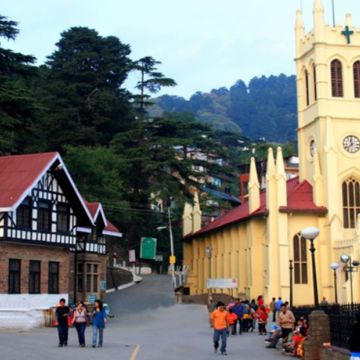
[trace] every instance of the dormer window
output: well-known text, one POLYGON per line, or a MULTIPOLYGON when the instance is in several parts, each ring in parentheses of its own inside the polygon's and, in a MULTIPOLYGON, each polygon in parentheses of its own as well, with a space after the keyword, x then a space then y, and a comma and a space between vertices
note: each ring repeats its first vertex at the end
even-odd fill
POLYGON ((17 227, 27 229, 31 229, 31 217, 32 211, 31 200, 30 198, 26 198, 19 206, 16 211, 16 223, 17 227))

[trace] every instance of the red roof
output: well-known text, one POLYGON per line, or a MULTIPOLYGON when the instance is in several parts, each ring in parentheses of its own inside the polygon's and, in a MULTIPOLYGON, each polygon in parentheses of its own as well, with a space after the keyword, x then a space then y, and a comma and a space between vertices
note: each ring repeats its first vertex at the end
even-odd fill
POLYGON ((59 155, 58 153, 54 152, 45 153, 21 155, 1 156, 0 159, 0 208, 4 211, 8 211, 15 207, 21 201, 24 194, 26 195, 52 163, 59 155))
POLYGON ((117 228, 117 227, 113 225, 110 221, 107 221, 107 225, 104 230, 107 231, 117 233, 121 234, 120 233, 120 232, 117 228))
MULTIPOLYGON (((299 212, 304 213, 308 212, 320 214, 326 214, 327 210, 325 207, 316 206, 313 201, 313 193, 311 184, 306 181, 299 182, 299 178, 297 177, 287 181, 287 206, 279 209, 282 212, 299 212)), ((202 235, 217 230, 234 223, 245 221, 253 217, 267 214, 266 201, 266 192, 262 191, 260 194, 260 206, 256 211, 249 213, 248 201, 230 211, 221 217, 210 223, 195 233, 186 235, 184 238, 185 240, 195 236, 202 235)))
POLYGON ((98 202, 89 202, 85 200, 84 200, 88 208, 90 213, 94 220, 95 220, 94 218, 97 212, 100 205, 100 203, 98 202))

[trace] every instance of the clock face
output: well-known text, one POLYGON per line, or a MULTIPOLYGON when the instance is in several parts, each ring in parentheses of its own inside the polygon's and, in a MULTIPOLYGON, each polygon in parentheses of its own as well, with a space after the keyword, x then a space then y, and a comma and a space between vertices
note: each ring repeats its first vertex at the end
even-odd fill
POLYGON ((349 135, 345 137, 343 141, 343 146, 346 151, 352 154, 353 154, 359 151, 360 149, 360 141, 357 136, 351 135, 349 135))

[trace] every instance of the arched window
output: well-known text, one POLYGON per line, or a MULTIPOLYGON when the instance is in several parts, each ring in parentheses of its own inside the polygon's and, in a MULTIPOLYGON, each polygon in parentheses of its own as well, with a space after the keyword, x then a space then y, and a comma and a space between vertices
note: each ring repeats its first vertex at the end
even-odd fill
POLYGON ((332 95, 334 97, 343 97, 343 87, 342 70, 342 66, 340 61, 336 59, 331 62, 331 75, 332 95))
POLYGON ((360 61, 356 61, 353 66, 353 72, 354 90, 354 94, 355 98, 360 98, 360 61))
POLYGON ((306 102, 306 106, 309 106, 310 101, 309 98, 309 74, 307 70, 305 70, 305 90, 306 102))
POLYGON ((357 216, 360 212, 360 186, 359 181, 351 177, 344 181, 342 185, 343 207, 343 216, 344 228, 355 228, 357 216))
POLYGON ((314 95, 314 99, 316 102, 317 98, 317 83, 316 68, 315 64, 312 65, 313 75, 313 79, 314 95))
POLYGON ((293 240, 294 252, 294 280, 295 284, 308 284, 307 261, 307 248, 306 239, 299 233, 294 236, 293 240))

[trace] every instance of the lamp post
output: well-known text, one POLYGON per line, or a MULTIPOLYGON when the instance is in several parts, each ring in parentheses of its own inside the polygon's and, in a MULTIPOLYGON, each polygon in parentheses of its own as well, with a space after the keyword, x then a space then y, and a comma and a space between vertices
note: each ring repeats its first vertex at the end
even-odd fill
POLYGON ((290 278, 290 308, 294 307, 293 306, 293 267, 293 260, 289 260, 289 264, 290 278))
MULTIPOLYGON (((206 245, 205 252, 206 256, 208 259, 208 281, 211 277, 211 263, 212 253, 213 249, 212 249, 211 245, 207 246, 206 245)), ((208 289, 208 303, 210 302, 211 288, 210 286, 208 289)))
POLYGON ((337 287, 337 276, 336 272, 339 267, 339 263, 333 262, 335 263, 330 264, 330 267, 332 271, 333 269, 334 283, 335 300, 335 304, 338 304, 337 287))
POLYGON ((318 235, 320 232, 319 228, 313 227, 309 227, 304 229, 301 231, 301 236, 306 239, 310 241, 311 244, 310 249, 312 260, 313 285, 314 299, 315 307, 318 307, 319 305, 318 291, 317 284, 317 278, 316 269, 315 254, 314 254, 316 250, 314 246, 314 240, 318 235))
POLYGON ((342 255, 340 258, 341 262, 342 262, 345 264, 344 271, 348 273, 349 273, 350 281, 351 301, 351 305, 353 305, 353 278, 352 273, 358 271, 358 267, 360 264, 360 262, 356 260, 352 260, 350 256, 346 255, 342 255))

